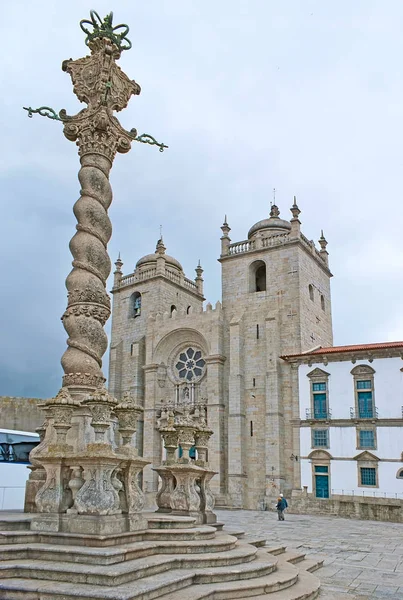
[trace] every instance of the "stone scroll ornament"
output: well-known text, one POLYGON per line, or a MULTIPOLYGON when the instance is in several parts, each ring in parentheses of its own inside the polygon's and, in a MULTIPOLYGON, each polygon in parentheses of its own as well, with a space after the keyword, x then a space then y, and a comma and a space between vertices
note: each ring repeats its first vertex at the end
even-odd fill
POLYGON ((110 300, 106 290, 106 281, 111 271, 111 263, 107 251, 107 246, 112 230, 108 212, 112 199, 112 191, 109 181, 109 175, 116 153, 125 153, 130 150, 132 140, 158 146, 161 152, 168 147, 147 134, 138 135, 135 129, 128 131, 123 128, 113 112, 125 109, 132 95, 139 95, 142 88, 134 81, 129 79, 116 63, 123 51, 132 48, 127 36, 129 29, 127 25, 113 26, 113 12, 102 20, 95 11, 90 11, 90 20, 81 20, 80 25, 86 36, 86 43, 92 53, 88 56, 75 60, 70 59, 63 62, 62 69, 71 76, 74 94, 88 106, 72 117, 63 109, 57 114, 53 109, 44 106, 37 109, 26 108, 30 117, 35 113, 64 123, 64 137, 77 143, 81 166, 78 176, 81 185, 80 196, 73 208, 77 221, 76 232, 70 242, 70 249, 73 256, 72 269, 66 280, 68 299, 67 309, 62 317, 63 324, 68 335, 67 348, 61 360, 64 372, 63 385, 71 391, 100 388, 106 382, 102 372, 102 358, 107 348, 107 337, 104 331, 104 325, 110 315, 110 300))

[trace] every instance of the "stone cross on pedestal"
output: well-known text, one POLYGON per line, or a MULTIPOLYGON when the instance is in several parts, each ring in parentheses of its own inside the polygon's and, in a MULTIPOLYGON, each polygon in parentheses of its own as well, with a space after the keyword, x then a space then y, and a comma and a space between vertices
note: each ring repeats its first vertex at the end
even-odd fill
POLYGON ((137 476, 147 462, 139 456, 132 442, 138 416, 142 410, 129 395, 120 403, 104 389, 105 378, 102 372, 102 357, 109 343, 103 327, 110 315, 110 300, 106 290, 106 281, 112 268, 107 249, 112 230, 108 212, 112 199, 109 175, 116 153, 127 153, 133 140, 158 146, 161 151, 167 147, 146 134, 138 136, 136 130, 126 131, 113 113, 126 107, 132 95, 140 94, 140 86, 126 75, 116 63, 123 50, 130 49, 131 43, 127 37, 129 29, 126 25, 113 26, 112 12, 103 21, 95 11, 91 11, 89 20, 80 21, 80 26, 85 33, 90 55, 76 60, 63 61, 62 69, 71 76, 74 94, 87 106, 73 117, 61 110, 58 115, 49 107, 27 108, 29 117, 36 113, 63 122, 65 138, 76 143, 81 165, 78 176, 81 187, 80 196, 73 208, 77 221, 76 232, 70 242, 70 249, 73 256, 72 269, 66 280, 68 296, 67 308, 62 317, 64 327, 68 335, 67 348, 61 360, 64 373, 62 390, 43 406, 47 416, 45 438, 33 453, 33 471, 27 486, 26 507, 40 515, 32 521, 32 528, 38 530, 90 533, 124 532, 144 527, 144 522, 139 514, 144 502, 137 476))

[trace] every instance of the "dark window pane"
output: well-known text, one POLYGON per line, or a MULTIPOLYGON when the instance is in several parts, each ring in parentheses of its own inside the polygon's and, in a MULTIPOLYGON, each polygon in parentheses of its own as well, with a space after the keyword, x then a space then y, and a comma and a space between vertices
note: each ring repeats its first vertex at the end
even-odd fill
POLYGON ((202 370, 196 367, 195 366, 194 371, 195 376, 200 376, 202 374, 202 370))
POLYGON ((176 369, 180 370, 184 368, 185 366, 183 362, 178 362, 176 365, 176 369))
POLYGON ((193 379, 193 375, 192 371, 188 371, 186 377, 186 379, 190 381, 191 380, 193 379))
POLYGON ((313 445, 316 447, 327 447, 328 445, 328 431, 326 430, 314 430, 313 435, 313 445))
POLYGON ((326 391, 326 382, 319 382, 317 383, 313 383, 312 389, 314 390, 312 391, 326 391))
POLYGON ((194 350, 192 348, 188 348, 187 353, 188 357, 191 358, 192 358, 194 354, 194 350))
POLYGON ((363 448, 374 448, 375 444, 374 443, 374 431, 372 430, 360 430, 359 434, 360 442, 360 447, 363 448))
POLYGON ((186 369, 184 369, 179 372, 179 377, 181 378, 185 378, 186 374, 186 369))
POLYGON ((361 484, 363 485, 376 486, 376 469, 374 468, 360 468, 361 474, 361 484))
POLYGON ((201 351, 196 351, 194 356, 194 360, 199 360, 201 357, 201 351))
POLYGON ((357 389, 371 389, 372 385, 370 380, 365 380, 361 381, 357 381, 357 389))
POLYGON ((185 353, 181 353, 179 359, 184 362, 186 362, 187 358, 187 357, 185 353))
POLYGON ((205 365, 205 361, 202 359, 198 360, 197 359, 196 365, 201 368, 203 368, 205 365))
POLYGON ((328 473, 328 466, 322 466, 316 465, 315 468, 315 472, 320 473, 328 473))

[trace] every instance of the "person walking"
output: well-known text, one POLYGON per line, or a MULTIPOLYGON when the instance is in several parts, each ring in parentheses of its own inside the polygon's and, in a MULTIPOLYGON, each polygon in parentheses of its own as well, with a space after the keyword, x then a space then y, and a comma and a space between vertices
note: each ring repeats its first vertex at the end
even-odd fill
POLYGON ((276 506, 277 511, 278 515, 278 519, 279 521, 283 521, 285 520, 284 515, 284 511, 286 507, 285 504, 286 502, 284 498, 280 496, 279 495, 278 500, 276 506))
POLYGON ((288 504, 286 498, 284 498, 284 496, 281 492, 280 496, 284 501, 285 504, 284 509, 284 511, 287 507, 288 509, 288 504))

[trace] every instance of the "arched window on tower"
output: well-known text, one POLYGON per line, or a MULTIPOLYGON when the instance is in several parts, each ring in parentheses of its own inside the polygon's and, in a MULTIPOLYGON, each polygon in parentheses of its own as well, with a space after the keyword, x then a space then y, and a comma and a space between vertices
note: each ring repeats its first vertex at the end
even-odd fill
POLYGON ((131 297, 131 303, 130 301, 131 310, 131 314, 130 316, 134 318, 140 316, 141 312, 141 293, 139 292, 134 292, 131 297))
POLYGON ((308 287, 309 291, 309 296, 311 301, 314 301, 314 292, 313 287, 310 283, 308 287))
POLYGON ((177 310, 176 306, 175 305, 171 305, 171 306, 170 310, 171 316, 173 312, 177 310))
POLYGON ((259 260, 250 265, 250 281, 249 286, 250 292, 257 292, 266 291, 266 266, 265 261, 259 260))

